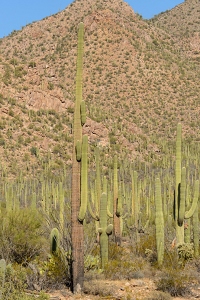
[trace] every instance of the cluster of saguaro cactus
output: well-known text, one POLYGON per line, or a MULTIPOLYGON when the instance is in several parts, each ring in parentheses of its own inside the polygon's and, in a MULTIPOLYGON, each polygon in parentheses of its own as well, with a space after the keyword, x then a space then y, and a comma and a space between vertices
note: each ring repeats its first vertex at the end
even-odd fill
MULTIPOLYGON (((196 154, 191 154, 187 148, 182 147, 181 128, 179 123, 177 132, 176 155, 176 184, 173 184, 174 178, 174 164, 169 163, 170 168, 154 170, 150 165, 134 164, 127 168, 127 161, 122 163, 115 156, 110 163, 114 167, 104 172, 100 165, 100 156, 99 149, 96 150, 96 172, 92 171, 90 175, 90 180, 88 184, 88 137, 81 134, 79 138, 75 134, 74 147, 75 170, 73 170, 72 181, 72 193, 70 182, 65 184, 70 175, 63 171, 62 176, 48 178, 47 173, 41 175, 39 179, 35 179, 31 182, 22 178, 13 182, 9 182, 2 178, 0 185, 2 190, 1 199, 1 212, 8 211, 28 206, 32 209, 40 209, 47 216, 47 220, 52 220, 59 231, 53 228, 51 236, 51 252, 57 252, 60 239, 63 248, 63 242, 66 238, 67 225, 67 219, 70 219, 70 195, 72 195, 71 205, 72 209, 71 217, 74 222, 72 226, 72 264, 76 271, 77 278, 73 277, 74 286, 73 291, 77 291, 83 282, 84 262, 84 256, 83 223, 87 208, 90 207, 90 211, 95 210, 93 217, 97 223, 96 231, 99 235, 101 265, 103 269, 108 259, 108 242, 112 227, 118 228, 114 239, 119 245, 122 229, 124 237, 130 232, 136 249, 139 244, 141 232, 150 231, 150 227, 155 229, 156 237, 158 265, 162 265, 165 246, 172 242, 164 239, 164 227, 172 229, 172 235, 176 230, 177 245, 184 243, 193 243, 195 257, 199 256, 199 220, 198 216, 199 182, 197 178, 199 170, 199 161, 196 154), (174 186, 175 186, 175 225, 172 219, 172 206, 174 186), (191 164, 196 167, 191 169, 186 156, 195 157, 191 164), (115 224, 114 215, 120 223, 119 229, 115 224), (81 261, 76 256, 76 249, 81 255, 81 261), (161 181, 162 183, 162 196, 161 193, 161 181), (90 186, 89 193, 86 189, 90 186), (183 151, 184 156, 180 157, 183 151)), ((75 110, 75 118, 81 133, 85 115, 85 108, 80 103, 78 118, 75 110), (83 111, 83 120, 81 120, 81 111, 83 111)))
MULTIPOLYGON (((84 277, 84 238, 83 225, 88 207, 96 223, 96 231, 99 235, 101 263, 103 269, 108 260, 108 236, 113 232, 114 241, 120 246, 124 220, 128 219, 127 225, 134 227, 136 234, 135 244, 137 249, 140 242, 140 235, 139 231, 143 222, 147 228, 148 223, 155 224, 158 265, 162 265, 164 254, 164 223, 170 223, 170 197, 173 187, 169 177, 173 177, 170 172, 165 175, 162 170, 159 174, 149 169, 149 164, 144 166, 143 176, 141 176, 142 163, 138 161, 138 168, 128 168, 129 161, 124 160, 124 167, 119 168, 118 157, 114 155, 113 171, 109 171, 109 183, 104 176, 103 189, 101 179, 99 149, 96 149, 96 176, 94 185, 90 184, 90 194, 88 190, 88 137, 82 134, 82 128, 86 121, 86 110, 85 103, 82 99, 83 50, 84 34, 84 25, 80 22, 78 30, 78 47, 76 81, 76 95, 74 112, 73 135, 72 171, 71 198, 71 239, 72 255, 71 259, 72 291, 76 293, 82 289, 84 277), (163 196, 161 192, 161 177, 163 181, 163 196), (88 193, 92 199, 88 202, 88 193), (93 207, 96 213, 92 212, 93 207), (129 175, 130 179, 126 179, 129 175)), ((15 189, 12 184, 6 182, 3 188, 5 205, 8 211, 20 208, 21 195, 23 192, 23 206, 29 206, 33 209, 41 208, 48 218, 56 221, 59 229, 53 227, 50 237, 50 252, 55 253, 59 250, 60 241, 64 236, 66 213, 65 205, 64 180, 66 176, 58 181, 49 180, 41 176, 40 180, 34 182, 32 190, 28 192, 28 187, 21 175, 15 189), (52 211, 58 211, 56 218, 52 211), (36 190, 39 186, 40 193, 36 190), (31 194, 30 202, 27 201, 31 194)), ((199 255, 199 222, 198 215, 199 181, 195 181, 193 195, 188 197, 187 168, 182 166, 182 147, 181 124, 177 125, 175 176, 174 215, 177 244, 190 243, 191 231, 190 218, 193 222, 193 236, 195 257, 199 255), (188 219, 186 231, 184 222, 188 219), (193 199, 190 204, 189 199, 193 199)), ((5 266, 5 261, 0 259, 0 273, 4 274, 5 266)), ((165 165, 169 170, 173 168, 171 161, 165 158, 165 165)))
POLYGON ((177 126, 176 152, 176 179, 175 194, 174 207, 175 209, 174 214, 176 225, 176 233, 177 245, 182 244, 185 242, 184 237, 184 219, 188 219, 192 217, 196 209, 198 201, 199 193, 199 180, 196 180, 195 185, 195 192, 193 200, 190 209, 186 211, 186 202, 187 204, 186 197, 186 169, 184 166, 182 169, 181 151, 182 153, 181 144, 181 134, 182 128, 180 122, 177 126))

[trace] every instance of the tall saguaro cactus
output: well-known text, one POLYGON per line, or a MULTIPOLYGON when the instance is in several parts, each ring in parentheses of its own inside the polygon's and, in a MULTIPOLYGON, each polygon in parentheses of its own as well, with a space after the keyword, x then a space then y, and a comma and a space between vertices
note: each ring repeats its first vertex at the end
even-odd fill
POLYGON ((179 214, 180 200, 180 196, 181 176, 181 138, 182 128, 180 122, 177 126, 176 148, 176 157, 175 176, 175 193, 174 210, 175 208, 174 214, 176 225, 176 232, 177 244, 183 244, 184 242, 184 228, 182 224, 180 224, 179 219, 179 214))
POLYGON ((156 215, 155 219, 156 231, 156 236, 157 254, 157 259, 159 267, 162 264, 164 256, 164 220, 162 203, 161 192, 161 187, 160 178, 156 178, 155 185, 155 197, 156 215))
MULTIPOLYGON (((83 51, 84 31, 84 27, 83 23, 80 23, 78 33, 78 47, 77 62, 76 85, 76 95, 74 115, 73 132, 73 145, 72 168, 72 182, 71 205, 71 233, 72 255, 71 269, 72 283, 72 290, 74 294, 81 291, 83 287, 84 273, 84 237, 83 226, 84 212, 86 205, 81 204, 81 160, 82 150, 81 152, 82 144, 82 127, 85 121, 85 111, 84 106, 82 100, 82 84, 83 62, 83 51)), ((83 156, 85 157, 85 152, 87 147, 84 142, 83 149, 84 147, 84 152, 83 156)), ((86 170, 85 162, 83 165, 86 170)), ((86 199, 82 199, 82 201, 86 201, 86 199)))
POLYGON ((114 227, 114 239, 116 243, 116 244, 120 245, 121 243, 121 237, 120 220, 120 213, 121 213, 119 209, 117 208, 119 207, 118 204, 119 199, 118 198, 118 169, 117 158, 115 155, 114 160, 114 178, 113 182, 114 186, 113 191, 113 205, 114 215, 113 213, 114 221, 113 219, 114 227))
POLYGON ((98 230, 98 231, 100 235, 100 244, 101 262, 101 268, 104 268, 106 263, 108 262, 108 236, 112 233, 113 225, 111 224, 107 225, 107 195, 106 193, 102 193, 100 201, 100 227, 98 230))
POLYGON ((192 203, 191 207, 187 211, 185 210, 186 202, 186 171, 185 167, 181 168, 181 125, 180 122, 177 126, 176 152, 176 180, 174 208, 175 208, 174 214, 176 226, 176 233, 177 245, 183 244, 185 242, 184 239, 184 219, 188 219, 192 217, 195 211, 197 205, 198 199, 198 194, 197 192, 199 183, 198 179, 195 183, 196 188, 195 186, 196 191, 192 201, 192 203))

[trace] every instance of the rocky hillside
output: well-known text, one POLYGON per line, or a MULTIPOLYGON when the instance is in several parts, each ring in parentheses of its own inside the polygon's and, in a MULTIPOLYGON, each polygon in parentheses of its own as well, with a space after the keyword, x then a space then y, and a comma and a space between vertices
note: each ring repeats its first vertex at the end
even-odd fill
POLYGON ((200 63, 200 0, 185 0, 185 2, 177 6, 171 10, 160 14, 151 20, 155 26, 155 24, 168 32, 173 36, 176 41, 180 46, 180 51, 186 55, 191 59, 195 60, 200 63))
MULTIPOLYGON (((171 11, 163 14, 150 22, 144 20, 134 12, 130 6, 121 0, 76 0, 63 11, 55 15, 50 16, 38 22, 32 23, 0 40, 0 113, 1 117, 0 126, 0 152, 5 171, 9 169, 14 175, 18 173, 18 165, 26 166, 24 172, 30 169, 30 165, 42 166, 42 161, 51 156, 55 168, 66 163, 70 164, 72 140, 72 127, 76 66, 77 42, 77 26, 80 21, 84 22, 85 28, 83 96, 87 104, 87 122, 84 129, 89 135, 91 155, 95 145, 101 145, 106 158, 116 151, 120 156, 128 155, 132 161, 137 157, 141 160, 153 160, 169 151, 169 147, 165 147, 167 141, 174 141, 176 126, 178 122, 182 122, 186 140, 196 142, 200 140, 199 101, 200 79, 199 59, 195 60, 188 59, 188 53, 183 50, 181 29, 177 22, 180 33, 175 36, 169 26, 169 16, 184 7, 184 14, 188 15, 193 6, 199 7, 199 1, 188 1, 171 11), (166 23, 161 20, 166 17, 166 23)), ((198 24, 197 15, 192 13, 191 18, 195 25, 190 27, 190 37, 199 37, 196 24, 198 24)), ((195 48, 195 56, 199 57, 199 46, 195 48)))

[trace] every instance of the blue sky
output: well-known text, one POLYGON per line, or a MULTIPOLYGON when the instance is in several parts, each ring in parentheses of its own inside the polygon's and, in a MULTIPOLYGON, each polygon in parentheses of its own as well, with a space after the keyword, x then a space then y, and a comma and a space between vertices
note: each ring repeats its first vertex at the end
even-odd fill
MULTIPOLYGON (((20 30, 22 26, 24 26, 35 21, 41 20, 45 17, 56 13, 62 10, 74 1, 70 0, 0 0, 0 38, 8 35, 14 30, 20 30)), ((174 7, 179 4, 185 2, 182 0, 125 0, 133 9, 136 12, 143 16, 143 18, 148 19, 161 12, 165 11, 174 7)))

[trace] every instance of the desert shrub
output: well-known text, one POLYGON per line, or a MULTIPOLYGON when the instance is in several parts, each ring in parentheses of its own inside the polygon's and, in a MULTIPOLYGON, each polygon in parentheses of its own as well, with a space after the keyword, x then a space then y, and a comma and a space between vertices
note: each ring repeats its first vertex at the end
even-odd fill
POLYGON ((147 298, 144 299, 147 300, 171 300, 172 298, 170 294, 169 293, 165 293, 160 291, 156 291, 152 292, 147 298))
MULTIPOLYGON (((194 279, 190 271, 191 267, 190 268, 191 259, 187 260, 190 255, 185 254, 188 248, 183 246, 178 249, 176 248, 165 251, 165 255, 162 268, 161 275, 157 281, 156 280, 157 289, 164 292, 168 292, 172 296, 176 297, 177 296, 187 296, 190 292, 191 281, 194 279), (178 252, 181 248, 181 253, 178 252), (188 268, 189 265, 189 269, 188 268)), ((192 274, 194 269, 192 268, 192 274)))
POLYGON ((112 297, 116 292, 116 286, 115 286, 111 284, 108 285, 108 284, 102 281, 102 282, 98 280, 91 280, 89 281, 85 281, 84 284, 84 289, 83 289, 85 294, 100 295, 98 296, 105 297, 112 297))
POLYGON ((105 278, 116 280, 128 279, 129 280, 133 278, 140 278, 144 277, 144 275, 143 271, 147 268, 148 264, 146 260, 143 257, 139 256, 135 256, 133 252, 131 252, 129 248, 120 247, 115 244, 112 244, 109 250, 109 260, 104 269, 104 272, 105 278))
POLYGON ((196 258, 191 261, 187 262, 186 267, 187 268, 189 268, 194 274, 194 272, 198 274, 198 278, 199 277, 200 271, 200 257, 196 258))
POLYGON ((34 61, 30 61, 32 62, 29 62, 28 67, 34 68, 35 66, 36 68, 36 63, 34 61))
POLYGON ((1 214, 0 235, 0 257, 4 259, 9 262, 14 262, 26 265, 30 261, 40 254, 46 249, 48 241, 44 236, 44 221, 42 215, 38 212, 29 208, 22 208, 17 210, 11 211, 5 211, 1 214))
POLYGON ((110 243, 109 246, 109 260, 120 260, 122 257, 123 256, 125 255, 125 248, 123 247, 119 247, 121 246, 116 245, 116 243, 110 243))
POLYGON ((146 249, 150 249, 154 252, 156 252, 156 242, 155 233, 153 232, 148 233, 150 234, 144 234, 140 236, 140 241, 138 247, 138 251, 141 255, 145 255, 146 249))
POLYGON ((194 248, 193 244, 189 243, 183 243, 185 244, 178 245, 177 249, 179 260, 181 260, 182 263, 184 263, 193 259, 194 257, 194 248))
POLYGON ((113 280, 120 280, 125 279, 129 280, 134 278, 136 279, 145 277, 142 271, 144 268, 145 264, 143 259, 141 258, 134 258, 136 259, 132 261, 130 260, 112 260, 108 262, 104 269, 104 272, 105 278, 113 280))
POLYGON ((89 254, 89 255, 86 256, 84 260, 84 267, 86 271, 94 270, 98 270, 100 266, 100 256, 97 255, 95 256, 89 254))
POLYGON ((28 286, 30 289, 34 289, 36 285, 40 290, 49 288, 50 287, 59 288, 63 285, 70 285, 70 270, 69 265, 67 259, 67 254, 60 250, 59 249, 57 253, 53 255, 49 255, 47 259, 42 261, 38 258, 37 258, 28 265, 27 272, 27 280, 28 286))
POLYGON ((180 296, 184 296, 189 295, 190 291, 189 287, 191 283, 191 280, 187 273, 183 270, 171 267, 171 268, 162 272, 160 279, 158 279, 157 283, 156 281, 157 289, 164 292, 168 292, 171 296, 175 297, 180 296))
POLYGON ((185 265, 192 260, 193 252, 193 246, 190 244, 184 244, 186 245, 181 245, 172 249, 173 248, 166 248, 165 250, 163 264, 163 268, 166 269, 176 268, 177 270, 182 269, 184 269, 185 265))
MULTIPOLYGON (((25 293, 25 290, 27 286, 26 281, 26 269, 19 265, 16 264, 12 265, 10 264, 6 266, 5 274, 5 278, 4 282, 0 281, 0 299, 3 300, 11 300, 9 299, 16 300, 28 300, 35 299, 34 297, 25 293)), ((37 298, 39 300, 48 300, 49 296, 43 292, 41 291, 37 298)))
POLYGON ((38 157, 38 153, 39 151, 37 147, 33 146, 30 148, 31 155, 38 157))

